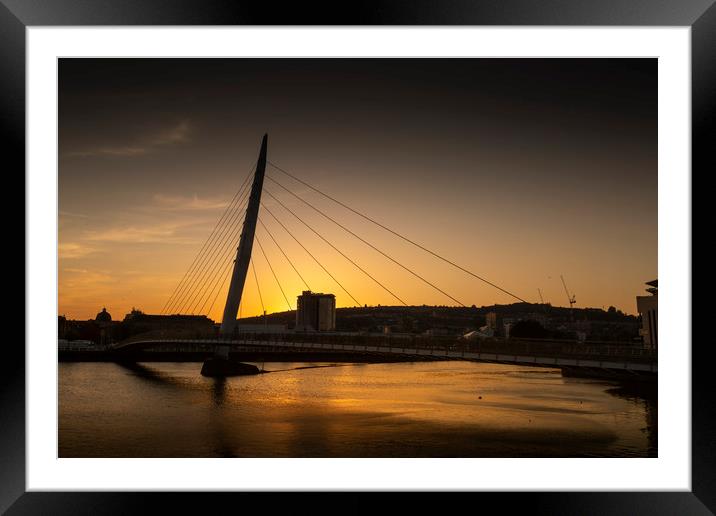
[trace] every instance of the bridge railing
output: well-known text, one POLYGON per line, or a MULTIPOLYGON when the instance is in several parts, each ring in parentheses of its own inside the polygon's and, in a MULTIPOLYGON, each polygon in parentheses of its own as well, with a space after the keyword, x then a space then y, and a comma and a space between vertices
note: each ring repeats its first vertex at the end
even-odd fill
POLYGON ((451 337, 415 335, 405 334, 399 335, 352 334, 321 332, 285 333, 239 333, 239 340, 265 341, 273 345, 289 342, 293 344, 312 343, 350 346, 358 348, 379 348, 431 350, 432 352, 451 351, 481 353, 538 355, 549 356, 595 357, 636 359, 652 361, 657 357, 656 351, 629 344, 598 342, 577 343, 573 341, 563 341, 539 339, 487 339, 470 341, 451 337))
MULTIPOLYGON (((381 349, 404 350, 409 353, 413 350, 430 350, 433 355, 443 352, 486 353, 537 356, 568 356, 574 358, 582 358, 626 359, 634 361, 655 361, 657 357, 656 351, 633 345, 606 343, 563 341, 539 339, 500 339, 466 340, 453 337, 403 334, 354 334, 327 332, 286 332, 282 333, 238 332, 233 335, 220 337, 217 333, 185 334, 174 336, 179 340, 206 340, 216 342, 223 340, 231 341, 232 345, 261 342, 273 348, 289 342, 294 347, 303 343, 307 344, 306 349, 311 349, 308 345, 323 344, 334 346, 344 346, 358 351, 373 348, 373 351, 381 349)), ((124 343, 154 340, 167 340, 173 337, 167 332, 135 336, 124 343)))

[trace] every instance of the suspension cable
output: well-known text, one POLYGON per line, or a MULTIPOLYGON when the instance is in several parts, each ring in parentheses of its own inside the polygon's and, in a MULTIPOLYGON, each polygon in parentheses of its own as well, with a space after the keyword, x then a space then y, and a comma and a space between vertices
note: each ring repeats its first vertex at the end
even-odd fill
POLYGON ((283 250, 276 240, 260 218, 257 219, 263 228, 267 233, 286 259, 296 273, 309 291, 311 290, 308 284, 285 252, 283 250))
POLYGON ((347 260, 372 280, 401 303, 406 306, 409 306, 404 301, 359 265, 336 247, 301 218, 272 194, 269 190, 264 187, 264 191, 303 224, 347 260))
POLYGON ((236 224, 241 218, 247 201, 248 191, 246 191, 243 196, 242 200, 236 210, 229 225, 227 225, 228 230, 222 234, 222 240, 215 246, 210 255, 208 255, 201 266, 201 271, 195 277, 188 292, 188 297, 182 305, 182 309, 190 310, 193 314, 194 303, 199 295, 199 301, 203 298, 206 287, 210 283, 217 266, 221 257, 232 245, 237 235, 241 228, 241 224, 236 224))
POLYGON ((358 307, 362 305, 322 264, 293 234, 271 211, 270 209, 261 202, 261 207, 268 212, 275 221, 288 233, 321 268, 355 303, 358 307))
POLYGON ((204 251, 202 257, 198 256, 192 270, 185 274, 184 284, 177 292, 172 302, 167 304, 165 311, 168 312, 175 310, 184 304, 186 295, 190 292, 197 274, 205 262, 208 257, 219 243, 223 237, 227 228, 231 226, 236 216, 236 207, 241 204, 244 191, 248 180, 255 165, 254 165, 247 175, 237 193, 234 197, 234 202, 238 197, 238 202, 230 204, 222 217, 215 230, 213 241, 204 251), (222 228, 217 230, 218 226, 222 228))
POLYGON ((250 261, 255 279, 255 281, 257 288, 261 305, 262 307, 262 315, 266 315, 266 310, 263 301, 257 276, 253 260, 251 259, 250 261))
MULTIPOLYGON (((212 269, 212 274, 206 283, 208 285, 212 285, 209 290, 202 288, 203 292, 192 309, 192 313, 203 314, 203 309, 213 293, 222 277, 222 270, 224 270, 233 263, 230 259, 233 251, 233 246, 229 244, 229 246, 224 248, 223 253, 212 269), (227 264, 222 269, 221 265, 223 264, 227 264), (200 307, 199 308, 199 303, 203 300, 200 307), (204 296, 208 296, 205 299, 204 296)), ((238 236, 235 232, 232 237, 231 242, 238 236)))
POLYGON ((213 229, 209 236, 202 246, 189 267, 185 272, 179 283, 177 285, 172 293, 165 303, 160 312, 160 314, 164 314, 165 310, 172 304, 173 300, 179 289, 183 284, 187 276, 193 269, 197 261, 204 251, 207 245, 212 239, 218 227, 220 226, 226 215, 234 206, 234 202, 239 194, 244 185, 241 186, 234 195, 231 201, 213 229))
POLYGON ((227 215, 233 208, 233 204, 242 191, 251 174, 255 165, 254 164, 244 179, 241 185, 237 190, 232 199, 217 223, 214 227, 211 233, 200 250, 195 257, 191 264, 165 304, 160 313, 162 314, 173 304, 172 300, 175 296, 187 277, 189 275, 205 249, 216 233, 217 229, 225 219, 227 215))
POLYGON ((465 307, 465 305, 454 297, 395 259, 358 235, 354 232, 337 221, 333 218, 290 190, 267 174, 266 177, 291 195, 299 200, 327 219, 335 224, 351 235, 370 247, 392 262, 396 264, 431 287, 452 300, 461 306, 465 307))
POLYGON ((271 264, 257 235, 255 235, 256 242, 257 242, 262 253, 282 294, 287 304, 289 311, 293 310, 285 293, 271 264))
MULTIPOLYGON (((233 262, 230 258, 234 249, 233 243, 239 235, 239 230, 240 226, 237 225, 237 229, 232 235, 231 239, 227 240, 229 245, 224 247, 223 254, 218 262, 214 266, 214 270, 223 263, 227 264, 223 267, 224 272, 233 262)), ((204 306, 211 296, 218 285, 220 279, 223 277, 221 268, 219 268, 210 280, 208 284, 214 284, 206 294, 202 294, 200 300, 204 298, 204 295, 208 295, 197 311, 195 306, 192 312, 195 311, 202 315, 204 306)), ((225 278, 221 286, 217 292, 217 296, 225 282, 225 278)), ((209 312, 212 311, 210 307, 209 312)))
POLYGON ((190 310, 198 294, 204 290, 207 283, 206 277, 214 272, 217 258, 221 256, 232 244, 241 225, 236 223, 241 220, 245 205, 248 192, 244 192, 241 201, 237 205, 231 219, 215 244, 211 252, 207 254, 190 284, 180 306, 182 311, 190 310))
POLYGON ((226 246, 227 236, 233 238, 232 236, 236 231, 236 223, 240 220, 243 213, 249 184, 245 183, 239 200, 236 204, 232 213, 219 233, 210 250, 205 255, 203 259, 198 263, 197 268, 193 276, 187 284, 184 292, 181 297, 180 302, 175 305, 175 309, 179 307, 181 312, 189 309, 197 291, 195 289, 197 285, 201 285, 204 277, 216 258, 226 246))
POLYGON ((209 308, 206 314, 208 318, 217 299, 223 288, 226 283, 226 280, 230 277, 229 273, 231 269, 232 262, 230 261, 224 269, 223 276, 224 278, 220 286, 215 295, 209 308))
POLYGON ((461 266, 395 231, 360 212, 309 184, 271 162, 267 161, 269 165, 297 181, 307 187, 341 206, 359 216, 411 244, 460 270, 518 300, 527 303, 524 299, 478 275, 461 266))
MULTIPOLYGON (((234 243, 240 235, 242 224, 236 224, 235 228, 221 246, 216 249, 210 260, 207 264, 197 288, 190 300, 187 309, 191 313, 202 313, 203 307, 210 297, 205 298, 206 295, 210 296, 213 291, 213 287, 209 289, 208 286, 217 284, 222 269, 221 265, 225 263, 230 257, 234 248, 234 243), (201 308, 197 310, 201 302, 201 308)), ((241 217, 236 220, 243 222, 241 217)))

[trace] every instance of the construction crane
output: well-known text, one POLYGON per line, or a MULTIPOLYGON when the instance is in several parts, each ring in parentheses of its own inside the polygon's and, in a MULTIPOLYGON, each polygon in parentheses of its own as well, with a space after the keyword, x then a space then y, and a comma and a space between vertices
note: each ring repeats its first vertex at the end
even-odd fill
POLYGON ((547 306, 544 301, 542 293, 540 288, 537 288, 541 304, 542 309, 546 314, 547 310, 547 306))
POLYGON ((570 307, 570 320, 572 317, 572 310, 573 306, 576 302, 576 297, 569 292, 565 281, 563 275, 560 275, 561 280, 566 294, 567 296, 570 307))

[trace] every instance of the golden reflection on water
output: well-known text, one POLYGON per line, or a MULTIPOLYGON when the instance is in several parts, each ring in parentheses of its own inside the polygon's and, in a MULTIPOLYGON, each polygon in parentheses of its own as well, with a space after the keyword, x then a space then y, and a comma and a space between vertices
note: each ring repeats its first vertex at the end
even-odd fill
POLYGON ((201 377, 196 363, 159 363, 124 366, 113 364, 60 364, 60 456, 200 456, 303 457, 326 456, 346 457, 537 456, 655 456, 655 401, 608 393, 616 384, 593 380, 563 378, 559 370, 506 365, 459 362, 421 362, 384 364, 314 364, 278 363, 264 364, 268 374, 219 380, 201 377))

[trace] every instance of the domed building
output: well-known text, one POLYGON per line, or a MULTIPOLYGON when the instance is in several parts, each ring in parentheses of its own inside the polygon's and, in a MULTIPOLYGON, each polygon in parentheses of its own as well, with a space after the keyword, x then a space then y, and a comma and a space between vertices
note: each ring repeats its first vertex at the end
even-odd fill
POLYGON ((107 312, 106 308, 103 307, 102 311, 97 314, 95 320, 95 321, 100 322, 111 322, 112 318, 109 312, 107 312))
POLYGON ((112 341, 112 328, 116 323, 112 323, 112 318, 109 312, 103 307, 102 311, 97 314, 95 318, 95 322, 99 329, 99 344, 102 346, 108 345, 107 344, 112 341))

